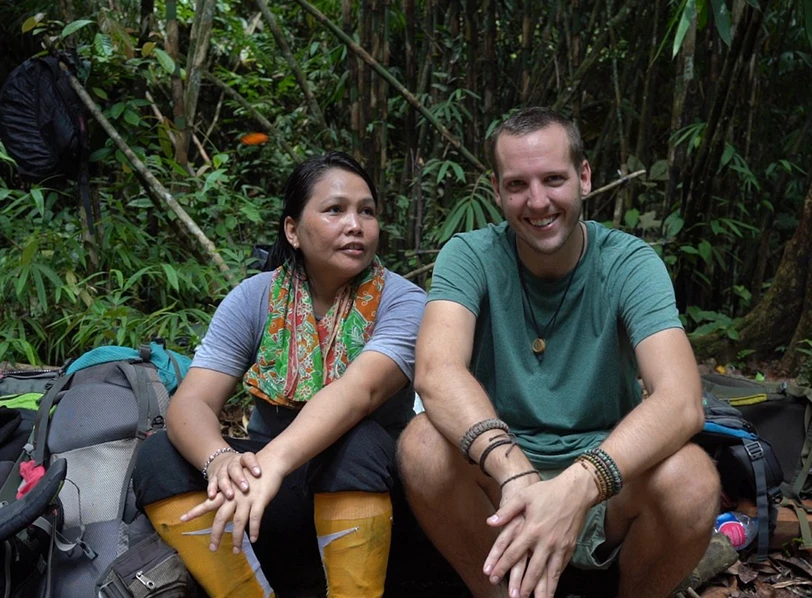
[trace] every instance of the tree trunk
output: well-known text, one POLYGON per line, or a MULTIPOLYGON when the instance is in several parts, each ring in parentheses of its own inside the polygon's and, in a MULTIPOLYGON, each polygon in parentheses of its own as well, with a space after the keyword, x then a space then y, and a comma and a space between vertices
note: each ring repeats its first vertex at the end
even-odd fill
MULTIPOLYGON (((351 153, 356 160, 361 160, 361 146, 362 130, 360 124, 361 120, 359 100, 359 58, 348 51, 347 59, 349 78, 349 108, 352 143, 351 153)), ((352 39, 354 33, 353 0, 342 0, 342 18, 343 32, 352 39)))
POLYGON ((198 9, 195 14, 195 22, 192 29, 192 36, 190 40, 190 50, 187 59, 187 82, 184 101, 185 128, 179 133, 183 137, 178 142, 182 147, 184 152, 188 155, 189 143, 194 131, 198 100, 209 44, 217 0, 198 0, 198 9))
POLYGON ((166 50, 175 63, 175 70, 171 77, 172 98, 173 108, 174 125, 177 132, 175 150, 175 160, 182 168, 186 169, 188 165, 188 154, 183 142, 186 125, 184 109, 184 92, 180 69, 179 31, 177 17, 177 0, 167 0, 165 5, 166 15, 166 50))

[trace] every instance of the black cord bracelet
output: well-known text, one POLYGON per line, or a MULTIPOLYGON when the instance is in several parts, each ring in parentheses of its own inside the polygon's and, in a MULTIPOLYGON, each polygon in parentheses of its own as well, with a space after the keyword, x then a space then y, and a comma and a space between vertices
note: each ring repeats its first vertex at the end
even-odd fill
POLYGON ((492 451, 500 446, 504 446, 509 444, 512 445, 516 444, 515 440, 510 436, 506 436, 497 440, 496 440, 486 447, 481 454, 479 460, 479 466, 482 473, 489 477, 490 476, 485 469, 485 462, 487 458, 492 451))
POLYGON ((510 477, 503 481, 500 485, 500 489, 504 488, 505 485, 510 482, 517 479, 528 475, 535 474, 539 475, 540 480, 541 478, 540 474, 537 470, 533 469, 532 470, 528 470, 514 475, 510 477))

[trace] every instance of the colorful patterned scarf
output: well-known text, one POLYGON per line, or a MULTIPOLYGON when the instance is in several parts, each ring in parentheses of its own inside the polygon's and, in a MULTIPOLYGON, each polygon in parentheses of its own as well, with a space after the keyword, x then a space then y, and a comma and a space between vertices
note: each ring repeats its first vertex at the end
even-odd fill
POLYGON ((249 393, 273 404, 293 408, 300 408, 322 388, 341 376, 371 337, 384 285, 385 270, 377 256, 372 264, 352 281, 341 288, 328 312, 317 323, 313 310, 311 295, 303 268, 282 266, 277 271, 269 293, 269 313, 255 364, 245 374, 243 384, 249 393))

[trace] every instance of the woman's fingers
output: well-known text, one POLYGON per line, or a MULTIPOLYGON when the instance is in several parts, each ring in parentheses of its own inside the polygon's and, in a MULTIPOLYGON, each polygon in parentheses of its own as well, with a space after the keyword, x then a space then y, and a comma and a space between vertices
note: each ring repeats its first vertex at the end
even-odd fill
POLYGON ((243 493, 247 493, 249 489, 249 485, 245 471, 241 463, 241 457, 232 459, 227 465, 226 469, 227 471, 227 477, 230 478, 230 482, 238 486, 243 493))
POLYGON ((225 500, 217 511, 213 521, 210 533, 210 543, 209 548, 212 552, 217 550, 219 546, 226 527, 228 522, 232 520, 236 506, 236 500, 225 500))
POLYGON ((225 502, 225 498, 222 493, 218 493, 213 499, 209 498, 182 515, 181 515, 180 520, 185 522, 190 521, 205 514, 219 509, 221 505, 225 502))
POLYGON ((249 471, 254 477, 259 478, 261 475, 261 470, 255 453, 251 452, 243 452, 240 457, 240 462, 243 468, 249 471))

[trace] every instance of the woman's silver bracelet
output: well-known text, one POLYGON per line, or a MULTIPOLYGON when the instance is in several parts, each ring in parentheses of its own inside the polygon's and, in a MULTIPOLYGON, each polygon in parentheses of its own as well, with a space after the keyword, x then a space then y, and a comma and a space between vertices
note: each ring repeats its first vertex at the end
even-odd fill
POLYGON ((201 472, 205 480, 208 480, 208 468, 215 459, 219 456, 226 453, 235 453, 239 454, 239 451, 231 447, 223 447, 213 452, 207 459, 202 467, 201 472))

